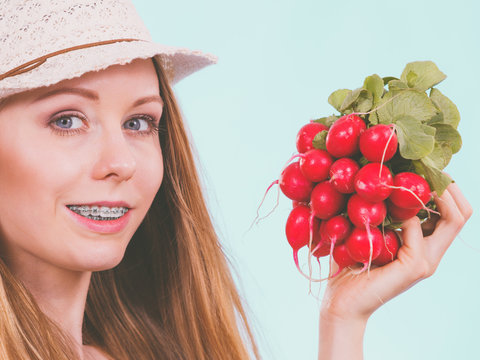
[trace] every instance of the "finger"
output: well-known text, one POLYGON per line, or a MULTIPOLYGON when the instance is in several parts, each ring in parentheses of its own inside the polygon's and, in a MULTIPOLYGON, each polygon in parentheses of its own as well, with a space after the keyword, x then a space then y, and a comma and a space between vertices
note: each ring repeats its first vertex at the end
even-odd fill
POLYGON ((441 217, 437 224, 436 228, 432 234, 426 238, 427 250, 430 260, 434 265, 436 267, 462 227, 465 222, 465 218, 459 210, 455 201, 448 189, 444 191, 441 197, 436 197, 435 201, 441 214, 441 217))
POLYGON ((423 239, 423 235, 419 217, 415 216, 403 222, 402 227, 402 232, 401 234, 403 242, 403 246, 406 246, 411 249, 416 253, 423 250, 423 245, 422 241, 423 239))
POLYGON ((425 246, 419 217, 414 217, 403 222, 401 236, 403 244, 400 248, 397 259, 390 263, 375 270, 382 279, 379 283, 382 286, 375 290, 386 300, 389 299, 406 290, 422 279, 428 276, 429 270, 425 256, 425 246))
POLYGON ((458 208, 466 220, 468 220, 471 216, 473 212, 472 206, 470 204, 465 197, 456 183, 451 183, 447 188, 458 208))
POLYGON ((434 200, 438 210, 441 215, 441 222, 449 222, 458 218, 459 217, 463 217, 460 212, 456 203, 454 199, 450 193, 448 187, 441 196, 435 195, 434 200))

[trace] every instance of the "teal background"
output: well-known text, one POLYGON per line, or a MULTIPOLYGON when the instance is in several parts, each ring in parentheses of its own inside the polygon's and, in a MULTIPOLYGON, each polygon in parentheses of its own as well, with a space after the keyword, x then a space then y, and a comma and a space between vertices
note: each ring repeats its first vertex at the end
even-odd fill
MULTIPOLYGON (((479 3, 472 0, 442 1, 360 1, 252 1, 199 0, 145 1, 136 0, 135 4, 157 42, 212 52, 220 58, 218 64, 205 69, 180 82, 175 89, 196 148, 210 209, 226 252, 231 260, 241 294, 247 303, 263 359, 315 359, 317 355, 319 302, 308 293, 308 282, 296 272, 284 232, 284 224, 291 206, 284 196, 274 213, 247 232, 265 190, 295 150, 295 137, 299 128, 313 118, 334 113, 327 101, 329 94, 339 88, 355 88, 361 86, 365 77, 372 74, 399 76, 407 62, 418 60, 433 60, 448 77, 438 88, 456 103, 463 118, 459 128, 465 144, 447 169, 458 183, 474 207, 475 214, 448 251, 434 275, 383 306, 370 318, 365 338, 365 358, 371 360, 480 359, 478 346, 480 314, 478 303, 480 299, 478 262, 480 258, 480 246, 474 225, 479 222, 478 139, 479 125, 478 104, 480 32, 476 22, 480 8, 479 3)), ((276 194, 274 190, 262 208, 263 215, 274 206, 276 194)))

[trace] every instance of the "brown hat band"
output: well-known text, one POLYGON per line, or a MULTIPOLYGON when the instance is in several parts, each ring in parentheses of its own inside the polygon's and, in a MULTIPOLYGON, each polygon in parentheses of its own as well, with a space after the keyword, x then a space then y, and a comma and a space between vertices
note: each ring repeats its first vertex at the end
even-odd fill
POLYGON ((120 42, 143 41, 139 39, 134 39, 126 38, 124 39, 117 39, 102 41, 80 45, 64 49, 47 54, 23 64, 5 73, 0 75, 0 81, 6 78, 18 75, 31 70, 39 66, 45 62, 49 58, 65 53, 76 50, 102 45, 112 44, 113 43, 120 42))

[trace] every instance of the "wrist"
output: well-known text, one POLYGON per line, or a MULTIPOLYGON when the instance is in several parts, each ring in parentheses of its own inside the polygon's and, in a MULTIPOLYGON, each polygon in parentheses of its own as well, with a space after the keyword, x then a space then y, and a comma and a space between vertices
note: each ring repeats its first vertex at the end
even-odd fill
POLYGON ((363 360, 363 340, 368 317, 341 316, 327 311, 321 311, 319 327, 319 351, 318 360, 335 360, 339 359, 358 360, 363 360))
POLYGON ((350 309, 329 302, 324 299, 320 311, 320 318, 329 323, 347 324, 348 323, 362 324, 366 324, 371 314, 369 313, 365 313, 355 312, 350 309))

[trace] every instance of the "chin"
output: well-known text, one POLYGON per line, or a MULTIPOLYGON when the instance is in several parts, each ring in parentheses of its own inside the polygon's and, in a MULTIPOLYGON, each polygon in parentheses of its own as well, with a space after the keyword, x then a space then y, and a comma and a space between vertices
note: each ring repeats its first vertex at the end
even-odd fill
POLYGON ((94 253, 90 253, 86 252, 81 255, 78 255, 70 262, 68 267, 73 270, 80 271, 102 271, 111 269, 117 266, 122 260, 125 254, 124 249, 104 249, 107 251, 97 251, 94 253))
POLYGON ((118 265, 121 261, 121 259, 117 261, 102 261, 101 263, 89 264, 85 266, 84 271, 89 271, 93 272, 109 270, 112 269, 118 265))

